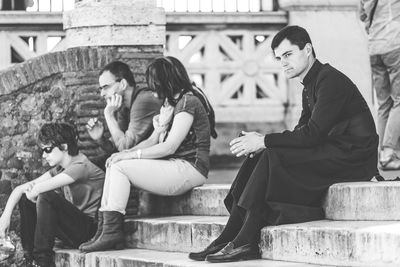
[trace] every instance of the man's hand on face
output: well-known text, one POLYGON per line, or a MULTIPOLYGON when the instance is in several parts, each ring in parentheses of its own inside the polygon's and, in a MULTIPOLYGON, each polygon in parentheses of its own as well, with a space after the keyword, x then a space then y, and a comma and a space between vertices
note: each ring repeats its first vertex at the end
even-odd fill
POLYGON ((237 138, 233 139, 230 143, 230 149, 232 154, 236 155, 236 157, 239 157, 245 155, 245 156, 249 155, 253 153, 256 153, 264 149, 265 149, 264 140, 264 135, 261 134, 256 132, 246 132, 242 131, 243 135, 237 138))
POLYGON ((102 122, 97 119, 99 118, 90 118, 86 126, 88 132, 90 136, 93 140, 99 140, 103 135, 104 131, 104 127, 102 122))
POLYGON ((104 110, 104 112, 105 116, 109 116, 114 114, 114 112, 118 110, 122 105, 122 96, 118 94, 115 94, 108 98, 107 99, 107 104, 104 110))

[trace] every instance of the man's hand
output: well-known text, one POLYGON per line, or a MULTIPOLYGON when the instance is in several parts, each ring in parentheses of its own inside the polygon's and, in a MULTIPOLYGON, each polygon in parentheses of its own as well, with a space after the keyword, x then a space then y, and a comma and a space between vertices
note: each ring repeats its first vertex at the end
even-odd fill
POLYGON ((249 132, 241 131, 243 135, 237 138, 233 139, 230 143, 230 149, 232 154, 236 155, 236 157, 239 157, 244 155, 246 156, 252 153, 258 152, 266 148, 264 142, 264 135, 261 134, 256 132, 249 132))
POLYGON ((10 218, 3 215, 0 218, 0 238, 4 238, 6 235, 6 234, 8 231, 10 224, 10 218))
POLYGON ((110 116, 114 114, 114 112, 118 110, 122 105, 122 96, 118 94, 115 94, 108 98, 107 99, 107 104, 104 110, 105 117, 106 116, 110 116))
POLYGON ((86 126, 88 132, 90 137, 94 140, 99 140, 103 135, 104 131, 104 127, 102 122, 97 119, 99 118, 90 118, 86 126))
POLYGON ((31 202, 36 203, 37 199, 37 198, 39 194, 35 188, 30 189, 32 190, 26 191, 25 192, 27 199, 29 199, 31 202))

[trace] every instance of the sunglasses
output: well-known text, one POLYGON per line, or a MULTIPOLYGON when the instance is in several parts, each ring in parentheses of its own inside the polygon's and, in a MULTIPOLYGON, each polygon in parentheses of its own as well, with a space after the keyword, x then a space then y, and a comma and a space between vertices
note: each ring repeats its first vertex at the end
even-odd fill
POLYGON ((116 81, 109 84, 104 85, 99 87, 98 88, 99 91, 108 89, 109 88, 117 83, 121 81, 121 79, 117 79, 116 81))
POLYGON ((56 146, 49 146, 41 148, 42 154, 44 153, 48 154, 52 152, 55 147, 58 147, 56 146))

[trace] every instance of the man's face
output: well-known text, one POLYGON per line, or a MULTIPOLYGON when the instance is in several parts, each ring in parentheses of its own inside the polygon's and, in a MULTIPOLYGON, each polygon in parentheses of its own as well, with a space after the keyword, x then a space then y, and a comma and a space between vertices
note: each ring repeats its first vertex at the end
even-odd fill
POLYGON ((108 71, 105 71, 100 75, 99 80, 99 87, 102 98, 103 97, 106 99, 116 94, 121 94, 122 96, 122 91, 120 87, 120 82, 112 73, 108 71))
POLYGON ((309 64, 309 56, 311 44, 307 44, 301 51, 297 45, 293 45, 289 40, 285 39, 279 44, 279 46, 274 49, 275 58, 280 62, 284 72, 287 78, 291 79, 297 77, 304 78, 309 64))

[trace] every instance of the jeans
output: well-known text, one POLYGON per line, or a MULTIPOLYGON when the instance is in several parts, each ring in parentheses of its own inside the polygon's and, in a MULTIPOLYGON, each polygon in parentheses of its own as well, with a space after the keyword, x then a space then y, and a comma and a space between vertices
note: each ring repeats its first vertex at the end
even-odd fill
POLYGON ((95 233, 97 226, 93 218, 85 214, 59 194, 54 191, 49 191, 39 195, 36 204, 27 199, 24 194, 19 203, 19 207, 21 218, 21 240, 24 251, 27 258, 33 258, 41 266, 52 266, 54 254, 53 249, 56 236, 66 244, 74 248, 78 248, 80 244, 90 239, 95 233))
POLYGON ((131 185, 135 187, 149 192, 154 194, 168 196, 179 195, 185 193, 193 188, 205 184, 206 178, 200 172, 187 161, 180 159, 158 160, 160 159, 131 159, 120 161, 112 165, 107 170, 104 185, 100 211, 117 211, 124 214, 128 202, 131 185))
POLYGON ((380 145, 381 148, 389 147, 395 149, 400 137, 400 47, 390 52, 379 55, 371 55, 370 58, 373 77, 373 84, 376 91, 378 102, 378 130, 380 145))

